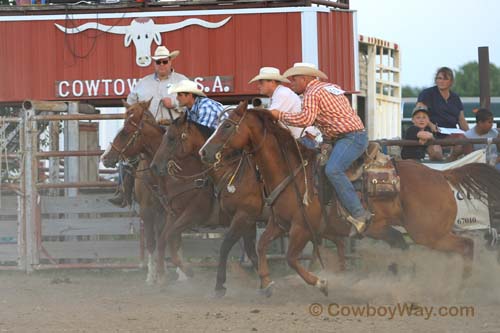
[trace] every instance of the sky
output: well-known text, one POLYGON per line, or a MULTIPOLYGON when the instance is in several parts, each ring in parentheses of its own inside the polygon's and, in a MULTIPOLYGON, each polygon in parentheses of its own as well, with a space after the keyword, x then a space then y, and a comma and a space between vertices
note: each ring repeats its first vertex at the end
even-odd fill
POLYGON ((435 73, 440 66, 447 66, 455 70, 465 63, 478 60, 478 46, 489 46, 489 58, 491 63, 500 66, 500 0, 494 0, 379 0, 350 0, 350 8, 357 11, 358 33, 367 36, 379 38, 396 43, 400 46, 401 66, 401 84, 419 87, 432 86, 435 73))

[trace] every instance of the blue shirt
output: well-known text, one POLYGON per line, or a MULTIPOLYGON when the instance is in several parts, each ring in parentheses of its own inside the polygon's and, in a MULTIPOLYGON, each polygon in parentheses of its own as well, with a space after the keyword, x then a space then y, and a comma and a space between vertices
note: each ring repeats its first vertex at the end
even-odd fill
POLYGON ((186 108, 188 115, 188 119, 201 125, 203 125, 212 129, 216 129, 218 125, 219 117, 223 110, 223 105, 216 101, 206 97, 197 96, 195 99, 195 102, 191 108, 186 108))
POLYGON ((450 128, 456 128, 456 126, 459 122, 459 118, 460 112, 464 109, 460 97, 455 93, 451 91, 448 100, 445 100, 440 93, 438 87, 434 86, 423 90, 418 97, 418 102, 424 103, 429 109, 431 122, 435 124, 439 127, 450 128))

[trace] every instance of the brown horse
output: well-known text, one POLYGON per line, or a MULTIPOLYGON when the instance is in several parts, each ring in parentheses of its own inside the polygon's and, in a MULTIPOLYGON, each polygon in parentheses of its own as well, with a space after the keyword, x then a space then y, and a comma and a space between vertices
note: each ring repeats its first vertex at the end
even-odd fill
MULTIPOLYGON (((159 126, 148 126, 155 123, 154 117, 151 114, 148 122, 142 122, 134 121, 133 117, 129 118, 125 120, 123 129, 117 134, 113 141, 100 158, 106 167, 115 167, 118 161, 137 157, 142 153, 144 157, 139 164, 135 177, 135 184, 134 189, 135 199, 140 208, 140 216, 144 224, 144 228, 146 241, 146 246, 148 253, 148 271, 146 281, 149 285, 157 282, 157 266, 154 258, 154 254, 156 247, 160 242, 159 237, 163 228, 165 220, 165 212, 157 194, 154 189, 157 185, 157 179, 151 172, 149 168, 149 163, 153 158, 156 147, 159 143, 164 132, 159 126)), ((141 112, 148 109, 149 103, 145 102, 142 102, 132 105, 125 104, 128 116, 141 112)), ((172 242, 177 248, 180 246, 180 236, 172 242)), ((157 256, 162 256, 158 252, 157 256)))
MULTIPOLYGON (((231 217, 230 227, 226 233, 220 249, 217 279, 215 290, 217 296, 225 295, 226 270, 228 253, 240 237, 244 238, 246 246, 250 246, 246 251, 255 268, 257 268, 257 256, 255 250, 255 238, 256 220, 261 219, 267 220, 269 216, 263 209, 264 203, 262 195, 264 187, 257 174, 255 164, 249 153, 237 151, 235 156, 229 156, 216 167, 211 169, 210 174, 214 184, 215 194, 218 198, 221 209, 231 217)), ((163 140, 162 144, 159 148, 151 167, 156 173, 163 175, 168 171, 167 165, 174 163, 182 167, 181 161, 189 155, 199 157, 198 152, 207 140, 206 130, 201 126, 182 117, 173 122, 163 140)), ((341 270, 345 264, 344 249, 343 241, 339 239, 334 239, 337 248, 341 270)), ((170 171, 175 173, 175 169, 170 171)))
MULTIPOLYGON (((327 282, 310 273, 299 264, 298 257, 308 241, 313 240, 320 231, 325 235, 348 235, 350 227, 348 223, 339 219, 338 214, 329 214, 327 226, 321 226, 321 207, 312 182, 315 153, 302 146, 298 149, 290 133, 277 124, 268 112, 260 110, 247 110, 247 103, 241 103, 218 128, 215 134, 211 137, 200 151, 204 161, 214 163, 220 158, 222 149, 242 149, 253 150, 257 164, 263 175, 264 181, 272 188, 278 186, 284 178, 296 172, 294 182, 290 183, 277 199, 274 207, 279 219, 283 224, 279 225, 270 221, 259 241, 258 248, 261 288, 267 288, 272 285, 265 254, 270 241, 283 234, 284 230, 289 229, 289 245, 287 255, 288 262, 308 284, 316 286, 323 292, 327 294, 327 282), (308 205, 303 204, 304 199, 308 199, 308 205), (309 198, 304 198, 307 192, 309 198)), ((473 255, 473 240, 453 234, 451 230, 457 213, 457 208, 453 193, 448 182, 460 190, 465 190, 478 197, 485 199, 488 193, 498 196, 500 187, 500 175, 491 167, 481 164, 472 164, 456 169, 443 172, 432 170, 423 165, 410 161, 400 161, 395 164, 401 180, 401 190, 398 197, 391 199, 375 199, 370 202, 375 219, 367 231, 367 235, 376 239, 386 239, 393 236, 392 225, 403 225, 414 242, 441 251, 458 253, 465 259, 464 277, 470 273, 473 255)))

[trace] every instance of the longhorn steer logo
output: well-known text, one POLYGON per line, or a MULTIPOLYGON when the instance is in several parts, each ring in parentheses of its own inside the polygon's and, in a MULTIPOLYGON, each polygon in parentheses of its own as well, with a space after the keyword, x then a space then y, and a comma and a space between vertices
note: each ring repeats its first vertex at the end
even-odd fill
POLYGON ((177 23, 165 24, 155 24, 152 18, 137 18, 132 20, 130 25, 124 26, 110 26, 95 22, 89 22, 74 28, 68 28, 55 23, 55 27, 67 34, 74 34, 82 32, 89 29, 96 29, 101 31, 115 34, 124 35, 124 46, 129 47, 132 41, 136 49, 136 62, 138 66, 145 67, 151 65, 151 45, 154 40, 157 45, 161 45, 162 41, 161 33, 173 31, 192 25, 197 25, 211 29, 218 28, 226 24, 231 18, 230 16, 219 22, 214 23, 199 19, 191 18, 177 23))

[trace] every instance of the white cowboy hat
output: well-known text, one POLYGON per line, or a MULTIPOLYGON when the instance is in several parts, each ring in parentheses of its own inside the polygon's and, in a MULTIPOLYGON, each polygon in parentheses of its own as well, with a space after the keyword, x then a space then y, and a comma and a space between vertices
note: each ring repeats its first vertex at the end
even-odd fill
POLYGON ((158 60, 166 58, 174 59, 176 57, 180 54, 180 51, 176 50, 171 52, 164 46, 159 46, 155 51, 153 56, 151 57, 155 60, 158 60))
POLYGON ((279 69, 278 69, 274 67, 262 67, 259 72, 259 74, 250 80, 249 83, 251 83, 260 80, 273 80, 287 83, 291 82, 285 77, 281 75, 279 69))
POLYGON ((327 75, 321 71, 317 69, 316 65, 308 63, 295 63, 293 67, 288 69, 284 72, 283 76, 288 77, 299 75, 318 77, 322 79, 328 79, 327 75))
POLYGON ((181 80, 179 83, 175 84, 167 90, 169 94, 182 92, 187 93, 191 93, 199 96, 203 96, 206 97, 202 90, 198 88, 197 83, 194 82, 189 80, 181 80))

